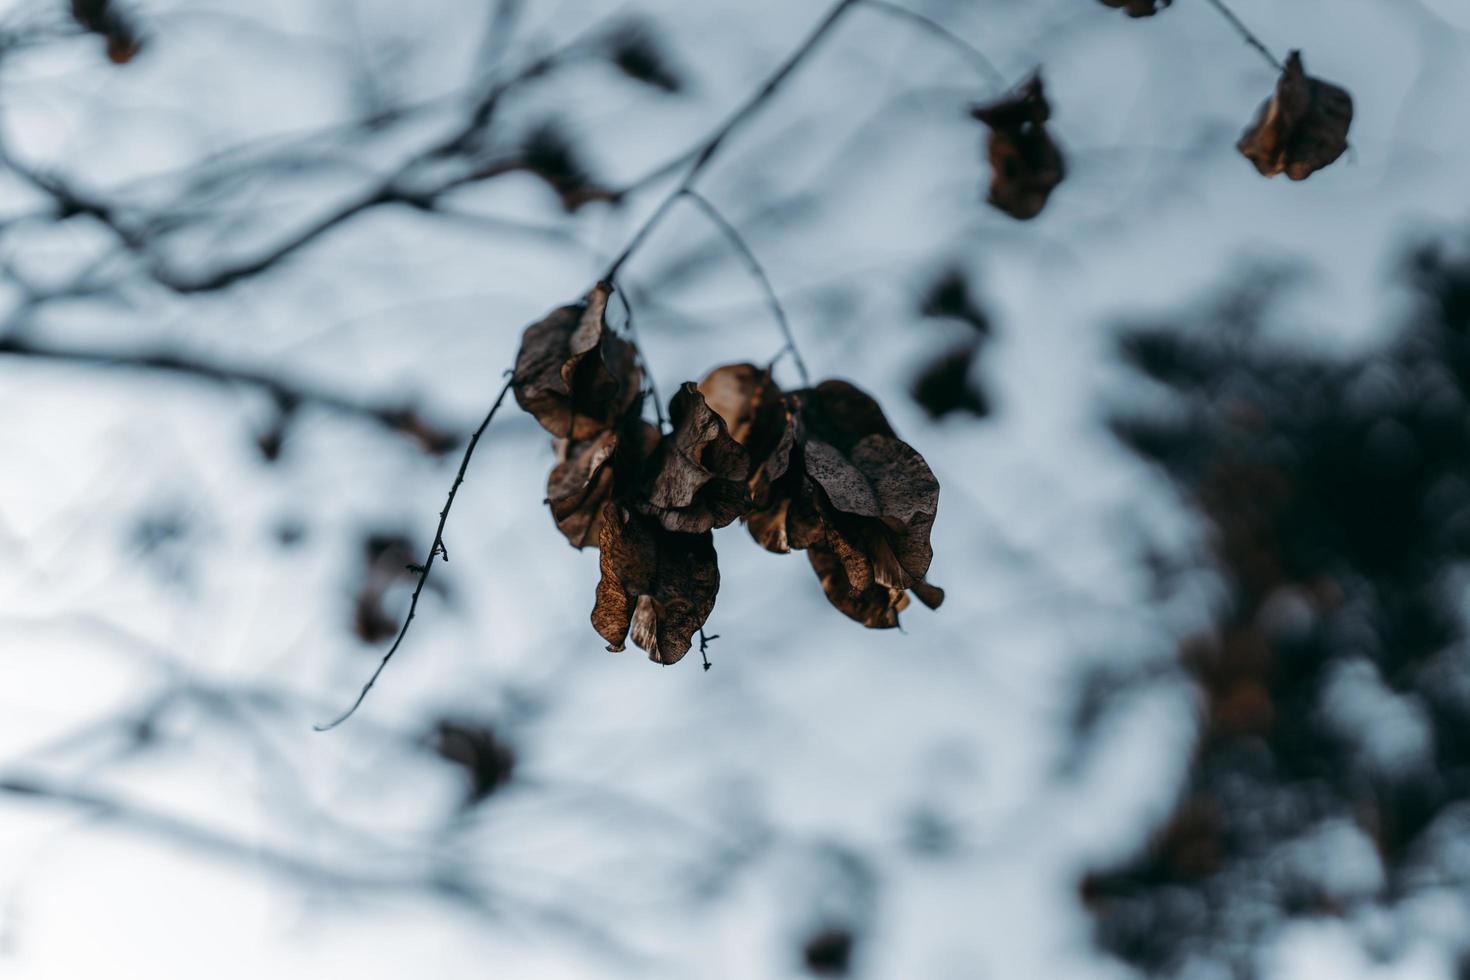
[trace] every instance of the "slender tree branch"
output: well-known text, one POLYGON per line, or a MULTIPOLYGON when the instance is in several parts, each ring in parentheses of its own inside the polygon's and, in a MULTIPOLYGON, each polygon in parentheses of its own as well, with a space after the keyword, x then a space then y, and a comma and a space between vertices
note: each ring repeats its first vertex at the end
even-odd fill
POLYGON ((612 956, 645 972, 650 967, 647 958, 599 925, 596 918, 532 896, 501 893, 473 880, 462 862, 435 861, 422 871, 396 875, 340 868, 286 850, 259 845, 176 815, 92 789, 58 782, 28 773, 0 773, 0 795, 71 809, 168 843, 187 846, 212 856, 309 885, 349 892, 398 894, 413 890, 481 913, 503 915, 514 912, 562 930, 604 956, 612 956))
POLYGON ((628 316, 628 331, 637 351, 637 355, 645 376, 648 380, 650 394, 654 402, 655 412, 661 431, 667 430, 667 419, 664 414, 663 403, 653 372, 648 362, 643 346, 639 340, 634 312, 627 289, 615 290, 622 301, 628 316))
POLYGON ((256 369, 218 363, 162 351, 110 351, 42 346, 15 335, 0 337, 0 357, 17 357, 60 364, 160 374, 192 379, 223 387, 240 385, 260 389, 282 407, 315 405, 336 413, 368 419, 397 434, 412 438, 432 452, 445 452, 460 442, 460 433, 428 422, 421 413, 410 406, 367 401, 256 369))
MULTIPOLYGON (((907 19, 934 34, 956 48, 998 87, 1004 88, 1010 83, 983 52, 933 19, 885 0, 853 0, 860 4, 864 3, 889 14, 907 19)), ((726 127, 727 123, 717 128, 705 139, 617 190, 617 198, 624 198, 674 173, 700 155, 712 140, 716 139, 726 127)), ((825 22, 818 30, 831 26, 825 22)))
POLYGON ((315 731, 324 732, 339 726, 353 715, 361 705, 390 661, 402 644, 415 617, 418 603, 436 559, 442 555, 447 559, 443 535, 447 520, 458 491, 464 480, 469 464, 481 437, 494 417, 515 382, 513 376, 506 382, 481 423, 471 436, 442 510, 430 550, 418 574, 418 581, 412 594, 406 618, 395 639, 350 707, 341 715, 327 723, 314 726, 315 731))
POLYGON ((396 890, 406 888, 426 888, 437 891, 441 886, 431 878, 378 876, 339 870, 287 852, 251 844, 209 827, 89 789, 58 784, 36 776, 17 774, 0 776, 0 793, 75 808, 103 819, 119 822, 154 837, 191 846, 216 855, 267 869, 281 875, 334 887, 355 890, 396 890))
POLYGON ((982 74, 986 75, 991 83, 1002 90, 1010 84, 1006 78, 986 55, 972 44, 928 16, 887 0, 861 0, 862 5, 898 18, 904 19, 946 42, 975 65, 982 74))
POLYGON ((376 206, 404 200, 389 183, 351 200, 258 255, 193 278, 179 275, 156 262, 152 271, 155 279, 169 290, 184 295, 217 291, 266 271, 294 253, 360 213, 376 206))
POLYGON ((764 291, 768 305, 784 338, 785 346, 777 355, 773 364, 786 352, 790 352, 804 386, 810 386, 810 379, 806 365, 797 347, 793 332, 784 309, 762 265, 739 231, 729 222, 709 200, 695 190, 686 188, 681 193, 695 204, 710 220, 737 251, 753 277, 764 291))
POLYGON ((1273 68, 1279 72, 1284 70, 1283 64, 1250 29, 1249 29, 1223 0, 1207 0, 1211 5, 1232 25, 1246 43, 1258 51, 1273 68))
POLYGON ((730 135, 770 99, 798 66, 810 55, 846 12, 861 0, 838 0, 809 35, 766 80, 755 93, 734 111, 701 145, 664 169, 665 173, 674 171, 687 157, 693 160, 681 183, 665 197, 646 221, 639 227, 623 250, 614 258, 601 279, 612 282, 624 263, 634 254, 686 190, 690 189, 730 135))
POLYGON ((417 152, 376 183, 256 255, 240 259, 205 273, 188 275, 171 268, 154 249, 160 228, 133 228, 119 219, 118 209, 107 201, 80 193, 58 178, 33 171, 0 150, 5 164, 55 202, 53 213, 61 219, 79 215, 91 216, 108 228, 128 249, 144 261, 153 280, 177 294, 188 295, 219 291, 268 271, 287 258, 358 215, 381 206, 399 204, 422 210, 432 210, 441 198, 460 187, 523 169, 525 164, 517 158, 488 163, 425 188, 410 187, 410 179, 416 171, 456 155, 470 153, 481 139, 502 99, 514 89, 596 49, 595 38, 606 26, 601 24, 572 41, 529 62, 508 79, 490 83, 472 105, 464 123, 448 135, 417 152))
POLYGON ((217 291, 266 271, 335 228, 367 210, 386 205, 399 204, 430 212, 440 198, 459 187, 523 169, 523 164, 517 160, 502 161, 477 168, 422 191, 409 190, 401 185, 401 181, 426 158, 427 153, 413 159, 378 186, 352 199, 258 255, 192 279, 178 275, 158 263, 154 264, 153 275, 158 282, 176 293, 191 294, 217 291))

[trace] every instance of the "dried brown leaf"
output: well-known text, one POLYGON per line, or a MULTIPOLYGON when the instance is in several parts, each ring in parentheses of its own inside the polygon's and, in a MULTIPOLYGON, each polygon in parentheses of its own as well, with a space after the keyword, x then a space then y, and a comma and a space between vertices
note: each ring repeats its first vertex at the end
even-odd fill
POLYGON ((558 460, 548 479, 547 500, 556 524, 572 545, 578 549, 597 545, 600 536, 603 506, 617 495, 620 489, 632 485, 648 457, 652 454, 660 439, 658 430, 641 419, 629 418, 621 429, 604 432, 585 440, 556 440, 558 460))
MULTIPOLYGON (((847 615, 873 628, 893 627, 911 589, 931 608, 941 603, 944 593, 924 580, 933 554, 929 536, 937 513, 939 486, 923 457, 896 436, 877 402, 847 381, 826 381, 813 388, 787 394, 781 401, 781 434, 768 461, 780 457, 779 476, 768 483, 745 518, 752 537, 765 549, 776 552, 806 549, 830 601, 847 615)), ((726 374, 709 386, 718 403, 736 423, 753 416, 751 372, 722 369, 726 374)))
MULTIPOLYGON (((813 482, 822 489, 822 511, 829 532, 822 546, 841 561, 848 587, 857 595, 877 586, 900 594, 911 589, 932 609, 943 601, 943 592, 925 580, 932 557, 930 535, 938 507, 939 485, 922 456, 898 438, 872 434, 859 441, 846 458, 821 442, 806 446, 806 469, 813 482)), ((865 600, 856 607, 864 611, 860 621, 866 622, 872 602, 865 600)), ((886 604, 897 614, 896 598, 886 604)))
POLYGON ((971 114, 991 129, 986 150, 992 171, 988 203, 1018 220, 1030 220, 1042 211, 1053 189, 1061 183, 1066 173, 1064 157, 1044 126, 1052 111, 1045 97, 1041 76, 1037 73, 1015 94, 997 102, 975 107, 971 114))
POLYGON ((780 430, 770 454, 762 464, 766 478, 752 481, 754 508, 745 518, 753 538, 765 549, 779 553, 807 548, 823 539, 827 530, 815 487, 804 467, 805 447, 816 442, 836 452, 839 462, 825 458, 816 464, 840 465, 841 454, 866 434, 894 434, 880 408, 873 399, 845 381, 828 380, 813 388, 790 393, 781 401, 780 430))
POLYGON ((1254 123, 1243 134, 1237 145, 1238 150, 1253 163, 1261 175, 1268 177, 1283 173, 1298 182, 1335 162, 1347 149, 1347 137, 1353 115, 1353 103, 1350 94, 1340 87, 1306 75, 1299 51, 1291 51, 1273 97, 1263 104, 1254 123))
POLYGON ((723 418, 711 409, 696 384, 687 381, 670 401, 670 417, 674 430, 662 439, 653 462, 644 497, 638 503, 639 510, 658 519, 666 530, 694 534, 725 526, 744 515, 750 503, 746 482, 749 472, 749 454, 730 436, 723 418))
POLYGON ((799 393, 801 414, 804 425, 815 437, 827 442, 845 452, 867 435, 883 435, 892 437, 896 435, 877 401, 847 381, 829 380, 821 383, 809 391, 799 393))
POLYGON ((591 622, 613 651, 623 651, 628 636, 656 662, 670 665, 683 657, 714 607, 719 584, 719 576, 712 535, 669 532, 655 522, 610 503, 604 509, 601 537, 601 575, 591 622))
POLYGON ((731 437, 746 448, 750 458, 749 486, 753 505, 758 510, 770 505, 773 495, 772 486, 786 474, 797 439, 797 424, 787 400, 768 370, 745 362, 716 368, 700 383, 700 389, 710 407, 723 418, 731 437))
POLYGON ((602 507, 610 497, 613 489, 614 473, 610 464, 619 442, 619 432, 610 430, 584 440, 557 440, 558 462, 548 478, 547 500, 557 526, 573 546, 579 549, 596 543, 600 535, 602 507))
POLYGON ((834 607, 850 618, 871 629, 890 629, 898 626, 898 613, 908 605, 908 595, 904 590, 890 589, 870 581, 865 585, 855 584, 851 577, 852 563, 845 561, 836 549, 820 545, 807 549, 808 558, 825 594, 834 607))
POLYGON ((881 516, 881 506, 875 491, 864 473, 834 447, 817 440, 809 440, 804 448, 806 474, 825 492, 827 500, 837 509, 851 515, 877 518, 881 516))
POLYGON ((723 419, 731 437, 742 444, 748 446, 762 416, 772 405, 778 405, 782 392, 774 383, 768 370, 749 363, 736 363, 719 367, 708 373, 698 387, 708 406, 723 419))
POLYGON ((583 440, 612 428, 630 411, 639 398, 642 376, 634 346, 613 333, 605 324, 605 309, 612 287, 599 283, 582 303, 559 308, 526 329, 515 367, 514 388, 517 403, 554 436, 583 440))

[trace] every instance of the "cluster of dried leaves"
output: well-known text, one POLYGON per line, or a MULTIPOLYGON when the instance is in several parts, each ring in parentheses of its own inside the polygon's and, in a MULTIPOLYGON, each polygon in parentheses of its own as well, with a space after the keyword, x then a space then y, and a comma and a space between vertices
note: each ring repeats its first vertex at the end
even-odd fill
POLYGON ((939 484, 921 456, 896 436, 876 401, 846 382, 828 381, 799 391, 783 392, 768 369, 745 363, 717 367, 698 384, 686 381, 670 401, 670 432, 643 420, 643 374, 636 346, 608 327, 605 314, 612 287, 601 282, 581 302, 560 308, 525 329, 512 382, 517 402, 556 438, 557 462, 549 477, 547 502, 558 527, 575 548, 598 547, 602 572, 591 621, 613 651, 623 650, 628 636, 656 662, 670 665, 685 656, 714 607, 720 579, 711 531, 743 519, 756 541, 774 553, 805 550, 830 602, 844 614, 870 628, 894 628, 911 592, 932 609, 940 604, 944 593, 924 579, 932 557, 930 533, 937 511, 939 484))

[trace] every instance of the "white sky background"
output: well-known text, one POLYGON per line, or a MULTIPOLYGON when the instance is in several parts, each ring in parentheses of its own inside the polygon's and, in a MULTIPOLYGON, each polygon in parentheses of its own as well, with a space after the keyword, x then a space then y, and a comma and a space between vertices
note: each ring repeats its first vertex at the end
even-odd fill
MULTIPOLYGON (((450 602, 428 595, 407 644, 357 719, 331 735, 309 730, 350 699, 376 660, 346 629, 357 534, 380 524, 430 536, 457 458, 436 462, 369 425, 308 412, 292 430, 281 464, 262 468, 250 437, 267 400, 171 380, 0 362, 0 692, 2 772, 47 773, 364 875, 416 873, 437 859, 474 872, 507 897, 487 918, 414 891, 346 894, 38 803, 0 798, 0 977, 798 976, 793 946, 832 894, 833 848, 861 853, 877 889, 858 975, 927 979, 1127 976, 1094 952, 1074 887, 1081 868, 1134 846, 1168 805, 1192 737, 1188 702, 1167 690, 1144 695, 1107 728, 1078 773, 1060 777, 1070 686, 1084 665, 1168 657, 1172 632, 1199 620, 1201 603, 1154 609, 1135 554, 1141 535, 1185 555, 1193 537, 1157 478, 1116 449, 1099 420, 1101 400, 1127 390, 1109 351, 1117 317, 1198 303, 1250 262, 1309 270, 1276 319, 1286 341, 1346 347, 1372 341, 1404 300, 1388 277, 1406 236, 1464 221, 1470 162, 1470 7, 1461 0, 1233 0, 1240 15, 1276 50, 1303 47, 1308 71, 1348 87, 1357 103, 1350 156, 1303 184, 1262 180, 1232 147, 1275 77, 1202 0, 1183 0, 1148 22, 1080 0, 913 1, 1018 77, 1042 63, 1072 172, 1040 219, 1021 225, 982 205, 981 134, 964 109, 989 92, 966 62, 918 31, 858 9, 700 181, 766 262, 815 375, 846 377, 875 394, 944 485, 931 579, 949 591, 941 611, 908 610, 904 632, 866 632, 828 607, 804 558, 765 555, 738 526, 717 533, 722 578, 710 672, 605 653, 588 623, 597 557, 568 548, 541 506, 551 449, 529 418, 507 410, 480 448, 448 529, 450 602), (981 360, 996 417, 931 424, 904 393, 912 373, 963 329, 913 317, 915 298, 934 271, 954 261, 972 270, 999 333, 981 360), (449 831, 456 774, 383 738, 446 709, 509 719, 522 751, 519 784, 449 831), (226 723, 189 707, 171 713, 159 747, 129 755, 115 739, 51 745, 89 720, 113 716, 184 680, 283 686, 321 706, 226 723), (185 584, 163 577, 127 536, 140 515, 173 508, 186 514, 185 584), (955 851, 938 859, 912 853, 905 828, 922 805, 954 829, 955 851), (619 961, 537 908, 591 919, 645 958, 619 961), (303 546, 283 551, 271 535, 283 518, 308 528, 303 546)), ((369 394, 414 391, 458 421, 475 419, 495 393, 525 324, 584 289, 660 195, 650 191, 618 213, 593 205, 569 221, 537 181, 515 176, 456 194, 455 210, 569 229, 577 246, 395 207, 359 216, 263 277, 187 302, 140 286, 128 304, 73 304, 30 327, 51 342, 178 346, 369 394)), ((250 138, 305 131, 361 113, 361 68, 391 96, 413 100, 453 93, 472 76, 483 3, 217 2, 145 4, 150 46, 134 65, 110 67, 87 37, 0 67, 0 131, 16 155, 105 191, 250 138)), ((624 181, 689 146, 763 78, 827 7, 818 0, 627 4, 530 1, 517 45, 550 46, 614 12, 655 12, 694 87, 681 98, 654 95, 602 68, 580 68, 506 105, 517 126, 551 111, 571 124, 600 175, 624 181)), ((694 283, 639 305, 643 345, 664 395, 719 362, 770 357, 781 341, 750 280, 691 208, 672 217, 625 272, 636 289, 688 255, 718 257, 694 283)), ((287 176, 221 202, 244 220, 217 239, 182 242, 175 263, 203 270, 255 249, 360 187, 359 162, 378 168, 435 135, 428 127, 316 177, 287 176)), ((1375 964, 1341 926, 1299 927, 1264 954, 1280 977, 1449 977, 1439 938, 1464 924, 1439 907, 1416 911, 1399 958, 1375 964)), ((107 241, 75 222, 0 240, 5 262, 63 276, 107 241)), ((3 214, 35 205, 19 183, 2 181, 3 214)))

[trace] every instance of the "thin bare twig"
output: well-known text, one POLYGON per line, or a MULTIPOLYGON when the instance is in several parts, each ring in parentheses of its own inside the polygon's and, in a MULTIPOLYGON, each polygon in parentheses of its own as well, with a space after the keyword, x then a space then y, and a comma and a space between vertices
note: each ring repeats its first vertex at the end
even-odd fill
POLYGON ((982 51, 932 18, 888 0, 860 0, 864 6, 906 20, 948 43, 971 62, 988 78, 991 83, 1001 89, 1007 88, 1009 84, 1006 78, 982 51))
POLYGON ((627 325, 630 338, 633 340, 639 362, 648 381, 650 395, 654 402, 655 413, 661 431, 667 431, 668 421, 664 413, 663 402, 652 370, 647 360, 644 348, 639 339, 634 312, 627 289, 616 290, 628 315, 627 325))
POLYGON ((690 189, 727 139, 739 126, 769 100, 792 73, 816 48, 820 42, 839 21, 842 15, 861 0, 838 0, 807 37, 767 79, 754 94, 737 108, 703 143, 661 169, 659 176, 674 170, 690 157, 693 161, 680 184, 667 195, 634 234, 626 246, 612 261, 601 279, 612 282, 623 265, 638 249, 662 220, 684 192, 690 189))
POLYGON ((267 271, 361 213, 387 205, 402 205, 431 213, 445 196, 460 187, 524 169, 524 161, 510 158, 473 168, 428 187, 411 186, 413 174, 457 153, 469 155, 485 131, 503 98, 515 89, 596 50, 595 37, 607 27, 600 23, 565 45, 533 59, 503 81, 491 82, 472 104, 463 124, 445 137, 416 152, 394 170, 324 214, 252 256, 244 257, 203 273, 187 274, 169 266, 155 248, 158 231, 132 227, 121 218, 117 207, 107 201, 81 193, 58 178, 28 169, 0 148, 0 160, 55 202, 53 215, 63 219, 84 214, 98 220, 143 261, 152 280, 180 296, 220 291, 267 271))
POLYGON ((699 629, 699 648, 703 663, 703 670, 707 671, 711 669, 712 665, 707 656, 707 649, 712 642, 720 638, 720 634, 713 634, 707 635, 702 627, 699 629))
POLYGON ((337 888, 356 890, 396 890, 416 887, 438 892, 441 884, 427 877, 376 876, 341 870, 283 851, 257 845, 185 819, 86 788, 64 785, 29 774, 8 774, 0 777, 0 794, 71 807, 107 820, 118 822, 154 837, 185 844, 207 852, 290 877, 337 888))
POLYGON ((426 420, 422 414, 407 404, 392 404, 367 401, 257 369, 225 364, 163 351, 109 351, 93 349, 51 347, 36 344, 17 335, 0 337, 0 357, 14 357, 96 368, 157 373, 196 380, 223 387, 244 386, 256 388, 266 393, 280 406, 315 405, 336 413, 368 419, 393 432, 416 440, 432 451, 446 452, 459 442, 461 430, 448 430, 426 420))
MULTIPOLYGON (((868 5, 893 15, 905 18, 955 47, 998 87, 1005 88, 1010 83, 982 51, 933 19, 885 0, 850 0, 839 5, 817 29, 822 34, 843 10, 854 3, 868 5)), ((701 155, 711 141, 722 137, 729 124, 728 120, 715 130, 705 140, 682 152, 622 187, 616 192, 619 199, 625 198, 640 190, 669 176, 701 155)), ((808 53, 806 49, 817 37, 812 37, 796 55, 803 57, 808 53)), ((655 218, 663 217, 656 213, 655 218)))
POLYGON ((792 329, 783 307, 761 263, 739 232, 707 198, 691 188, 686 188, 681 193, 695 204, 711 221, 738 252, 752 275, 764 291, 769 306, 785 340, 785 346, 773 361, 778 360, 783 353, 790 352, 804 386, 810 386, 810 380, 806 365, 798 350, 792 329))
POLYGON ((1207 0, 1228 21, 1241 36, 1246 43, 1257 50, 1275 70, 1279 72, 1284 70, 1283 64, 1250 29, 1249 29, 1223 0, 1207 0))
POLYGON ((342 714, 330 722, 313 726, 317 732, 328 731, 342 724, 355 713, 403 642, 416 614, 417 606, 436 558, 442 555, 448 561, 443 536, 448 517, 458 491, 463 482, 470 462, 480 439, 515 383, 512 376, 505 383, 483 420, 470 438, 440 516, 435 535, 428 554, 418 573, 418 581, 412 594, 407 616, 394 641, 350 707, 342 714))

